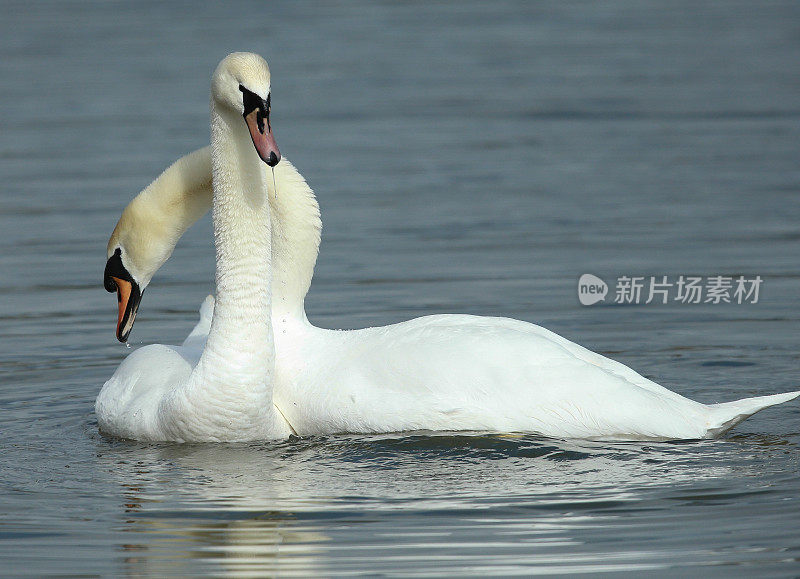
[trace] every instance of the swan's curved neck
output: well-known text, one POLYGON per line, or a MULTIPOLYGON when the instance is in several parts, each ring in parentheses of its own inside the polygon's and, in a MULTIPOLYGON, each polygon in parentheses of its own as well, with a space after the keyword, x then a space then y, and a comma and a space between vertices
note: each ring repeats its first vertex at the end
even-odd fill
POLYGON ((132 261, 131 265, 140 278, 136 280, 145 286, 156 272, 170 256, 176 244, 185 231, 210 209, 212 202, 211 147, 204 147, 181 158, 174 163, 132 200, 124 210, 109 240, 109 255, 118 246, 124 247, 126 258, 132 261))
MULTIPOLYGON (((126 253, 135 258, 140 271, 145 272, 148 280, 171 254, 180 236, 212 206, 212 158, 211 147, 205 147, 178 160, 132 201, 123 213, 110 243, 119 240, 127 249, 126 253)), ((274 317, 278 319, 291 318, 305 320, 304 300, 310 286, 319 249, 321 225, 319 207, 313 192, 297 169, 284 157, 274 169, 274 182, 278 191, 273 191, 273 174, 264 167, 254 184, 237 183, 236 187, 266 186, 269 190, 272 227, 272 283, 274 317), (260 182, 265 175, 266 184, 260 182)), ((223 160, 224 153, 214 154, 215 163, 220 166, 220 175, 231 173, 228 163, 236 160, 223 160)), ((228 119, 234 124, 242 119, 228 119)))

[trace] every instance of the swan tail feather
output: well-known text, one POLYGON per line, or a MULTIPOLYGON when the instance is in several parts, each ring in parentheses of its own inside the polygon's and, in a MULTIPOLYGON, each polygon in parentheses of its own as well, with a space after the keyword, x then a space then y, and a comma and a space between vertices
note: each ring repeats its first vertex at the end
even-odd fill
POLYGON ((710 411, 709 415, 707 437, 711 438, 719 436, 754 414, 766 408, 792 400, 800 396, 800 391, 747 398, 729 402, 708 405, 710 411))
POLYGON ((201 317, 195 327, 186 339, 182 345, 186 346, 196 338, 201 338, 204 340, 210 330, 213 315, 215 300, 213 295, 208 295, 202 304, 199 311, 201 317))
POLYGON ((213 295, 208 295, 205 299, 201 306, 199 311, 200 315, 201 322, 206 320, 209 324, 213 316, 213 312, 215 304, 215 299, 213 295))

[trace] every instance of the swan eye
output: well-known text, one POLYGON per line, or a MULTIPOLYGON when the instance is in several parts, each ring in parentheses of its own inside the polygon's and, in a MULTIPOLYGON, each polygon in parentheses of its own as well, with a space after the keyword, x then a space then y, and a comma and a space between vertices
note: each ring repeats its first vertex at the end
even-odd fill
POLYGON ((240 84, 239 89, 243 94, 242 98, 244 110, 242 115, 246 116, 253 111, 262 108, 265 102, 255 93, 249 90, 240 84))

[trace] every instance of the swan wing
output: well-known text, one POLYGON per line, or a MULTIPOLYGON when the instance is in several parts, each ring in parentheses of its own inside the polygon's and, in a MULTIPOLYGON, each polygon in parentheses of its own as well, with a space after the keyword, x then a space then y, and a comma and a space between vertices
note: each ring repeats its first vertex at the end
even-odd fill
POLYGON ((654 384, 624 365, 594 353, 536 325, 509 319, 460 315, 436 315, 384 327, 338 332, 307 327, 292 340, 298 348, 279 347, 279 364, 292 369, 281 374, 275 402, 299 433, 378 432, 422 429, 524 431, 559 437, 638 438, 699 438, 705 434, 708 408, 654 384))
POLYGON ((176 386, 187 382, 198 357, 194 351, 183 347, 154 344, 139 348, 130 354, 120 365, 110 379, 106 381, 95 402, 95 411, 100 429, 103 433, 124 438, 143 440, 158 440, 163 438, 161 421, 162 403, 176 386))

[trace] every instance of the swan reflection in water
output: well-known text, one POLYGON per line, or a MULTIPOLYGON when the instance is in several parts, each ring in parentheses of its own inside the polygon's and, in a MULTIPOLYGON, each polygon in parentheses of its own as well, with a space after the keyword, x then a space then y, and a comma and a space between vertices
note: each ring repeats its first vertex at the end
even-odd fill
MULTIPOLYGON (((275 444, 157 445, 118 441, 99 453, 105 470, 111 471, 121 487, 120 518, 128 536, 119 547, 128 573, 195 573, 202 569, 228 574, 324 574, 343 569, 375 569, 377 564, 391 566, 392 557, 405 557, 411 565, 429 565, 427 572, 456 572, 464 565, 532 565, 557 564, 574 572, 613 569, 612 565, 643 569, 666 566, 651 553, 631 552, 610 562, 604 554, 587 551, 586 535, 607 529, 639 510, 665 508, 660 502, 692 495, 692 489, 718 487, 717 481, 734 475, 729 463, 733 445, 738 453, 754 443, 748 438, 681 444, 602 443, 548 439, 537 436, 424 432, 398 435, 316 437, 275 444)), ((781 441, 757 441, 752 456, 762 456, 781 441)), ((740 463, 735 476, 747 476, 740 463)))
POLYGON ((314 553, 320 552, 315 545, 328 539, 313 526, 298 520, 292 510, 277 507, 276 497, 290 495, 291 487, 276 472, 257 459, 258 450, 244 445, 206 445, 158 446, 121 443, 127 447, 120 453, 114 452, 104 456, 119 481, 122 492, 122 530, 133 537, 119 546, 127 574, 159 575, 165 572, 192 575, 210 566, 227 573, 245 573, 266 572, 283 574, 295 567, 316 575, 319 571, 314 553))

